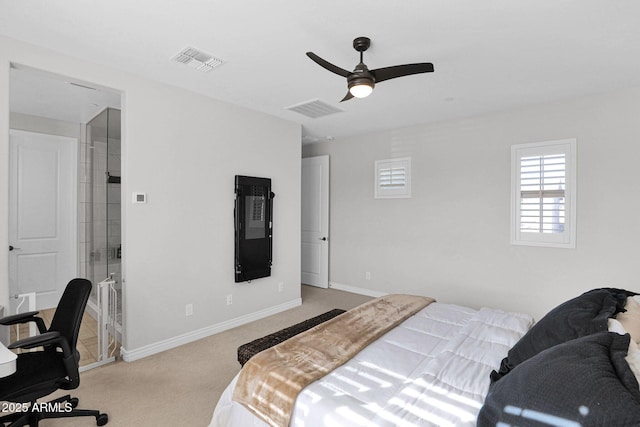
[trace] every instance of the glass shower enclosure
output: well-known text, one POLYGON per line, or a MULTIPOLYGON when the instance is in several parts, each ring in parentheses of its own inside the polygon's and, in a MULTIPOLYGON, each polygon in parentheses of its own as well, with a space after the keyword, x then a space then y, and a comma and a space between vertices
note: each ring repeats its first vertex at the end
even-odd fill
POLYGON ((117 357, 121 340, 122 310, 121 223, 121 113, 118 109, 107 108, 86 124, 85 153, 85 165, 84 210, 83 214, 84 222, 84 254, 82 265, 84 276, 93 283, 93 289, 88 305, 88 310, 94 318, 98 320, 98 342, 101 333, 109 335, 109 357, 117 357), (100 282, 109 281, 112 294, 106 300, 100 290, 100 282), (100 327, 101 313, 108 313, 108 325, 100 327), (108 312, 103 307, 104 303, 108 305, 108 312))

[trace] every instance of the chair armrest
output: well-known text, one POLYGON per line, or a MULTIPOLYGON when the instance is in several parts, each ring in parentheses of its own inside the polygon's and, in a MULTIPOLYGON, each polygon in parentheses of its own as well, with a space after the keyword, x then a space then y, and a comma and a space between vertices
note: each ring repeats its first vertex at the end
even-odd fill
POLYGON ((28 349, 42 346, 46 345, 50 345, 59 343, 61 338, 66 342, 57 330, 50 332, 46 332, 37 336, 29 337, 16 341, 10 344, 7 348, 10 349, 14 349, 18 348, 23 349, 28 349))
POLYGON ((22 323, 29 321, 37 314, 40 312, 38 311, 29 311, 31 312, 20 313, 13 315, 5 316, 0 319, 0 324, 5 325, 10 325, 22 323))
POLYGON ((21 324, 30 322, 34 322, 37 324, 39 332, 42 333, 46 332, 46 327, 42 318, 34 316, 40 312, 38 311, 31 311, 29 312, 21 313, 0 318, 0 325, 10 325, 21 324))
POLYGON ((22 349, 29 349, 44 346, 45 350, 52 347, 62 349, 62 361, 66 370, 66 374, 69 379, 60 383, 59 388, 67 389, 76 388, 79 380, 78 371, 79 356, 75 355, 65 337, 57 331, 51 331, 35 336, 22 339, 11 344, 6 348, 11 349, 19 348, 22 349))

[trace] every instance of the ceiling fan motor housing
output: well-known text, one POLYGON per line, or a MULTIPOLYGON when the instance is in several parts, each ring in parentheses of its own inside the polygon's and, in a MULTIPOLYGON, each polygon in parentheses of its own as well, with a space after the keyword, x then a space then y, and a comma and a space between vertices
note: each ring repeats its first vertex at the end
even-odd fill
POLYGON ((373 89, 375 86, 375 79, 371 73, 368 72, 364 73, 355 73, 348 78, 348 88, 350 89, 355 86, 364 85, 370 86, 373 89))

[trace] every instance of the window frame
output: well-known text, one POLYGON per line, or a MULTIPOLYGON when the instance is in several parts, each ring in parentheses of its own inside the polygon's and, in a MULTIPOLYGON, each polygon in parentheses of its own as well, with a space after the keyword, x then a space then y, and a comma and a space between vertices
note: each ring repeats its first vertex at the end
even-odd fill
POLYGON ((512 245, 523 245, 574 249, 576 245, 576 196, 577 192, 576 163, 577 142, 575 138, 540 142, 511 145, 511 219, 510 236, 512 245), (526 232, 521 231, 521 166, 522 157, 555 155, 563 153, 565 157, 564 222, 564 231, 560 233, 526 232))

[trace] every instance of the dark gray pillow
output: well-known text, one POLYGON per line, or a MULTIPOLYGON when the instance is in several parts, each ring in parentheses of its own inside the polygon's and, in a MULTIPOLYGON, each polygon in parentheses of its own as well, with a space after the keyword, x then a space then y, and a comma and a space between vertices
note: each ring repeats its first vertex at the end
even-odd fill
POLYGON ((608 319, 623 310, 627 297, 636 294, 629 291, 611 288, 603 288, 589 291, 560 305, 552 310, 539 321, 509 350, 507 357, 503 359, 499 371, 491 372, 491 382, 497 381, 519 364, 534 356, 540 352, 553 346, 570 340, 598 332, 607 331, 608 327, 608 319))
POLYGON ((630 336, 607 332, 602 332, 563 343, 543 351, 515 367, 507 376, 492 384, 478 417, 477 427, 495 426, 499 423, 522 426, 576 425, 587 426, 640 426, 640 386, 624 358, 627 353, 630 336))

